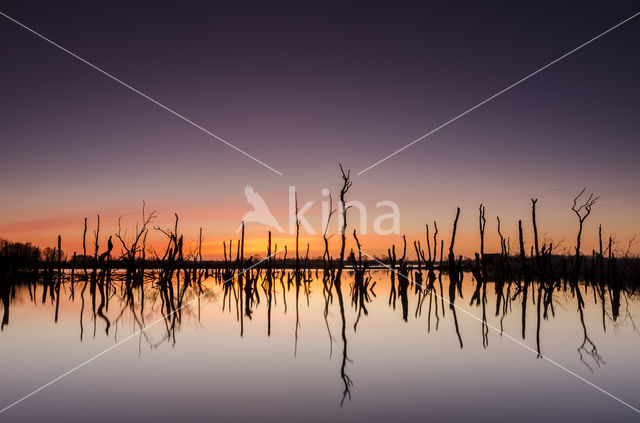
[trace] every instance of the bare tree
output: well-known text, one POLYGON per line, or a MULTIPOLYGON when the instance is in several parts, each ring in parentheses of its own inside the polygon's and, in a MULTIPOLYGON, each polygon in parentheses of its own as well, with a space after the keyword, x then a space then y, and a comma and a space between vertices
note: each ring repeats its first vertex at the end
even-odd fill
POLYGON ((536 216, 536 206, 538 199, 531 199, 532 205, 532 221, 534 233, 534 241, 535 255, 536 265, 538 266, 538 270, 540 270, 541 263, 540 262, 540 254, 539 243, 537 223, 536 216))
POLYGON ((594 196, 593 192, 586 198, 581 199, 587 188, 584 188, 573 200, 572 210, 576 215, 578 217, 579 227, 576 244, 575 264, 574 271, 575 272, 574 276, 577 277, 580 269, 581 262, 580 258, 581 240, 584 222, 591 213, 592 208, 599 198, 594 196), (577 203, 581 200, 580 204, 577 203))
MULTIPOLYGON (((438 230, 437 223, 434 219, 434 229, 433 240, 434 244, 433 251, 433 262, 435 263, 437 256, 437 244, 438 246, 437 240, 438 230)), ((442 260, 442 250, 441 252, 441 262, 442 260)))
POLYGON ((328 242, 330 237, 327 237, 327 233, 332 215, 337 211, 333 208, 332 197, 330 192, 329 194, 329 214, 325 226, 323 233, 324 247, 325 247, 324 252, 322 257, 325 271, 330 270, 333 266, 333 261, 330 255, 329 250, 329 244, 328 242))
POLYGON ((345 201, 345 196, 352 185, 352 182, 350 178, 350 169, 345 174, 345 172, 341 164, 339 164, 343 183, 340 193, 340 209, 342 217, 342 224, 340 229, 341 237, 341 247, 338 266, 336 277, 336 282, 339 283, 344 263, 344 256, 346 240, 347 214, 347 209, 345 201))
POLYGON ((480 247, 480 257, 481 255, 483 265, 485 265, 484 252, 484 237, 486 224, 485 213, 485 206, 481 203, 479 207, 479 220, 480 242, 481 240, 480 247))
POLYGON ((449 249, 449 264, 450 270, 452 273, 455 268, 455 263, 454 246, 457 228, 457 225, 460 213, 460 207, 458 207, 457 210, 456 216, 454 221, 452 235, 450 244, 449 249))
POLYGON ((147 213, 146 210, 146 205, 143 201, 142 212, 142 225, 136 224, 135 233, 130 244, 125 240, 126 234, 126 230, 124 234, 121 225, 121 218, 118 219, 118 231, 116 234, 116 238, 120 241, 122 248, 122 252, 121 259, 125 260, 127 271, 127 281, 135 274, 135 262, 137 258, 142 256, 146 239, 148 232, 148 227, 156 215, 154 211, 147 213))
POLYGON ((298 209, 297 190, 295 193, 295 202, 296 224, 296 251, 295 270, 297 274, 300 270, 299 247, 299 235, 300 221, 298 213, 298 209))

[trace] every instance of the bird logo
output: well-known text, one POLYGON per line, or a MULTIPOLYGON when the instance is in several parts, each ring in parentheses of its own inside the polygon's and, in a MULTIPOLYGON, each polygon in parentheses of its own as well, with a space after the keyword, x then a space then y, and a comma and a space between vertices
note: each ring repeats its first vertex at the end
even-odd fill
POLYGON ((247 202, 253 207, 253 209, 245 213, 241 220, 241 224, 236 232, 237 233, 242 229, 242 223, 256 222, 276 229, 280 232, 284 232, 284 231, 270 211, 266 203, 260 195, 254 190, 252 186, 247 185, 244 189, 247 202))

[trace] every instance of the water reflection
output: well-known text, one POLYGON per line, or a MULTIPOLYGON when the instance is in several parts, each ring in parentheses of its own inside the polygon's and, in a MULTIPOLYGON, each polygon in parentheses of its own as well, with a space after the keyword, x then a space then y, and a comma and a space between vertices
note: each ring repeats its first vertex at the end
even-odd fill
POLYGON ((204 307, 235 317, 238 336, 244 337, 246 322, 256 320, 263 322, 266 335, 271 338, 273 326, 289 324, 280 316, 294 313, 295 317, 291 330, 293 359, 298 356, 303 318, 311 313, 322 315, 325 326, 328 358, 332 358, 337 348, 341 357, 335 373, 341 383, 339 405, 349 402, 357 385, 350 372, 352 361, 349 345, 365 320, 385 306, 396 315, 395 328, 413 320, 421 322, 425 331, 414 335, 427 337, 438 331, 450 331, 455 341, 448 347, 463 349, 475 341, 485 350, 490 348, 492 336, 502 336, 508 315, 517 316, 521 340, 534 342, 539 358, 545 353, 545 342, 544 331, 556 318, 556 309, 575 310, 583 340, 575 348, 575 358, 591 373, 606 363, 590 333, 588 313, 595 315, 605 332, 624 323, 636 328, 629 306, 638 304, 638 290, 621 285, 554 280, 535 282, 513 281, 489 281, 481 271, 448 273, 406 264, 404 256, 396 258, 395 248, 390 253, 392 271, 371 268, 363 258, 352 256, 353 269, 344 272, 339 280, 331 273, 316 269, 296 271, 250 268, 240 275, 230 268, 215 270, 194 268, 177 270, 174 266, 132 274, 102 268, 46 272, 19 280, 4 279, 0 285, 2 304, 2 330, 13 323, 10 312, 13 303, 28 304, 35 310, 39 304, 49 303, 54 307, 51 317, 56 323, 65 306, 74 310, 79 305, 78 328, 80 341, 102 337, 118 342, 125 321, 134 323, 126 332, 134 332, 138 339, 138 353, 166 344, 175 345, 180 340, 180 329, 187 325, 199 325, 204 307), (459 308, 470 311, 478 320, 460 318, 459 308), (322 307, 314 309, 312 298, 321 297, 322 307), (157 322, 162 328, 161 333, 147 328, 157 322), (337 329, 330 319, 331 315, 339 316, 337 329), (526 327, 533 315, 535 329, 526 327))

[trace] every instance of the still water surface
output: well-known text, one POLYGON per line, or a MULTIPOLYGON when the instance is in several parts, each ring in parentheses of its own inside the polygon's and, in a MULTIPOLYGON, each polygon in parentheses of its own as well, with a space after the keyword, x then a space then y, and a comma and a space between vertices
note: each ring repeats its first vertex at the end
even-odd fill
POLYGON ((447 275, 442 275, 431 292, 412 285, 404 293, 386 270, 370 272, 374 288, 361 295, 352 291, 352 274, 345 273, 341 287, 343 308, 334 285, 328 293, 320 273, 297 285, 294 280, 275 278, 271 291, 261 279, 250 299, 236 281, 223 286, 212 277, 186 290, 181 312, 167 319, 162 297, 152 281, 133 291, 133 303, 127 301, 119 283, 115 281, 107 305, 87 287, 82 295, 83 282, 76 283, 72 295, 70 282, 61 284, 59 299, 39 285, 16 284, 3 304, 4 321, 0 335, 0 409, 129 336, 135 335, 98 358, 0 415, 1 420, 21 422, 52 417, 60 421, 142 421, 159 422, 201 418, 218 421, 348 421, 461 420, 494 421, 506 419, 533 421, 569 419, 632 421, 640 415, 539 356, 536 350, 631 405, 640 407, 640 332, 635 322, 640 318, 640 296, 623 290, 617 307, 616 293, 606 292, 603 310, 601 296, 590 287, 580 286, 584 305, 580 308, 576 291, 559 285, 550 298, 533 283, 525 293, 514 285, 489 283, 474 299, 475 281, 466 273, 460 289, 449 290, 447 275), (503 334, 510 335, 533 350, 529 350, 503 334), (140 334, 141 327, 160 321, 140 334), (452 308, 447 300, 454 299, 459 309, 452 308), (213 288, 212 292, 197 300, 199 294, 213 288))

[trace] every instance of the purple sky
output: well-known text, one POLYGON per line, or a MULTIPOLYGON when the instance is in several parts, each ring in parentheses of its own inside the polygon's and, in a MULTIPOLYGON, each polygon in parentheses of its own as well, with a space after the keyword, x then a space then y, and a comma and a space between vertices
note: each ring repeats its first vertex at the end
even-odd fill
MULTIPOLYGON (((286 210, 287 185, 297 185, 303 199, 321 201, 321 188, 338 189, 337 162, 357 172, 640 10, 635 2, 465 3, 390 2, 376 7, 368 3, 347 6, 286 3, 224 5, 107 3, 6 1, 0 10, 284 173, 279 176, 0 16, 0 139, 3 147, 0 157, 0 237, 53 245, 57 232, 80 234, 83 216, 105 215, 105 224, 113 226, 118 215, 133 216, 144 198, 165 223, 177 211, 194 238, 200 225, 214 238, 230 238, 247 208, 242 188, 252 184, 275 210, 286 210)), ((545 231, 571 245, 576 222, 568 209, 573 196, 585 186, 603 199, 594 211, 592 226, 600 222, 623 243, 640 229, 636 217, 640 202, 639 174, 640 56, 640 21, 639 17, 354 180, 351 197, 371 205, 380 200, 395 200, 402 209, 402 232, 421 235, 424 223, 437 218, 447 232, 457 206, 462 206, 463 254, 474 250, 478 203, 485 202, 491 226, 499 213, 514 237, 518 218, 529 219, 529 198, 538 197, 545 231)))

